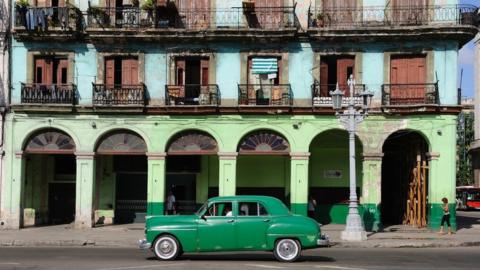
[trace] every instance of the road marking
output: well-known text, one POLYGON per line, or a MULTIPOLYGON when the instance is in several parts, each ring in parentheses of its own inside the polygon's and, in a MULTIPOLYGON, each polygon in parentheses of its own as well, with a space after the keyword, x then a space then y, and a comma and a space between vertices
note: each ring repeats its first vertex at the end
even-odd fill
POLYGON ((255 264, 245 264, 245 266, 249 266, 261 268, 274 269, 284 269, 284 267, 274 266, 269 265, 255 264))
POLYGON ((327 266, 317 265, 314 267, 319 268, 335 269, 348 270, 364 270, 366 269, 360 268, 345 267, 339 266, 327 266))
POLYGON ((173 264, 163 264, 151 265, 137 266, 125 267, 111 268, 107 268, 97 269, 100 270, 120 270, 137 269, 156 268, 172 266, 178 266, 185 265, 185 263, 177 263, 173 264))

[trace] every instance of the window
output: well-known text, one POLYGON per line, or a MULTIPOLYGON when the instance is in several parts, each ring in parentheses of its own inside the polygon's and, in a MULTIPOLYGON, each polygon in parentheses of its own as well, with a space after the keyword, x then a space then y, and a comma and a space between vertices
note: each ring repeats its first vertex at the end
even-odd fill
POLYGON ((35 60, 35 65, 34 70, 35 72, 34 77, 34 83, 41 84, 49 85, 56 84, 67 84, 68 80, 67 76, 68 74, 68 61, 66 58, 58 57, 36 57, 35 60))
POLYGON ((248 84, 274 85, 278 85, 280 81, 280 58, 276 57, 251 57, 248 62, 248 71, 247 78, 248 84))
POLYGON ((269 214, 263 204, 255 202, 239 202, 239 216, 265 216, 269 214))
POLYGON ((322 56, 320 66, 320 97, 328 97, 330 91, 334 91, 338 82, 339 88, 343 91, 345 91, 345 95, 349 97, 349 88, 347 82, 350 76, 354 74, 355 56, 322 56))
POLYGON ((232 203, 230 202, 224 202, 220 203, 215 203, 209 206, 207 210, 204 215, 204 216, 208 217, 209 216, 213 217, 214 216, 233 216, 232 207, 232 203))
POLYGON ((107 85, 138 85, 139 82, 138 77, 138 59, 135 57, 107 57, 105 60, 105 81, 107 85))

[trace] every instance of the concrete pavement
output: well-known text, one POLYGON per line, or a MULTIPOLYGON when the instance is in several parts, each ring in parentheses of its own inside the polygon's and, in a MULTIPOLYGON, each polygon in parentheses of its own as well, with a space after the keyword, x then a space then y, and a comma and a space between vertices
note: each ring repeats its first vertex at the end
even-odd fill
MULTIPOLYGON (((368 240, 361 242, 343 242, 340 238, 340 233, 344 229, 344 225, 327 225, 322 227, 322 231, 330 236, 334 248, 384 248, 388 247, 392 248, 417 247, 457 247, 480 246, 480 211, 474 212, 458 212, 458 231, 452 235, 440 235, 425 229, 418 229, 407 226, 393 226, 385 228, 383 232, 372 232, 368 233, 368 240)), ((0 231, 0 246, 22 246, 26 247, 55 246, 87 246, 110 247, 136 247, 138 239, 144 238, 144 224, 130 224, 128 225, 121 225, 101 227, 85 230, 75 230, 69 225, 63 225, 29 228, 13 231, 0 231)))

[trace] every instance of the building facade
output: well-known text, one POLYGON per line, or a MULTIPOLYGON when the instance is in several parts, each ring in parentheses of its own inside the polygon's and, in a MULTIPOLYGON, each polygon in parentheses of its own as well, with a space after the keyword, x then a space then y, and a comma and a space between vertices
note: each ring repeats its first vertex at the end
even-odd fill
POLYGON ((321 223, 344 223, 348 207, 348 135, 335 116, 329 93, 337 87, 349 94, 347 79, 354 76, 356 95, 368 89, 375 93, 369 117, 357 128, 357 174, 362 216, 367 229, 375 230, 383 224, 413 224, 438 228, 442 213, 440 206, 442 197, 455 201, 455 164, 456 122, 459 111, 456 86, 458 50, 477 33, 475 7, 459 6, 456 0, 424 0, 405 7, 404 1, 358 0, 349 1, 311 0, 243 1, 239 0, 113 1, 38 1, 28 7, 15 7, 12 59, 15 71, 12 75, 11 111, 6 120, 6 175, 2 192, 2 228, 12 228, 72 222, 79 228, 105 224, 141 221, 145 214, 164 214, 165 198, 170 191, 177 197, 177 213, 191 213, 209 197, 239 194, 255 194, 275 196, 284 201, 294 213, 306 215, 309 195, 318 201, 315 217, 321 223))
POLYGON ((479 36, 477 35, 475 42, 475 62, 474 66, 475 70, 475 89, 474 102, 475 100, 474 109, 474 142, 470 146, 470 153, 472 157, 472 164, 474 176, 474 183, 475 187, 480 187, 480 120, 480 108, 479 104, 480 92, 480 51, 479 36))

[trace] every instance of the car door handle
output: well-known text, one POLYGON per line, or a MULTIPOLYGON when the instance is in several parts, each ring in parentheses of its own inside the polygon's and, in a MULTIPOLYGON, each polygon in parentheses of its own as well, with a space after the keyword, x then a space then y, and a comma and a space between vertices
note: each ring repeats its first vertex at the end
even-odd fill
POLYGON ((230 220, 228 220, 227 223, 233 223, 235 221, 232 219, 230 220))
POLYGON ((262 221, 266 222, 270 222, 270 219, 265 219, 262 221))

